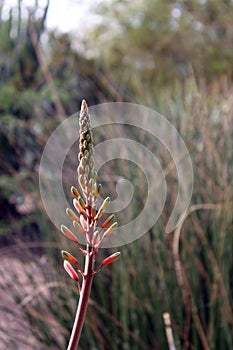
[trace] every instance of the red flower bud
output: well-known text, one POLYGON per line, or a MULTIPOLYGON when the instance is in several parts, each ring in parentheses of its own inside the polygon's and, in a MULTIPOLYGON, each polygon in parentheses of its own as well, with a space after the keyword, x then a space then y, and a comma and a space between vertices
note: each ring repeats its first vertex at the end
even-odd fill
POLYGON ((66 251, 62 250, 61 252, 62 256, 65 260, 67 260, 72 263, 76 263, 77 265, 78 261, 77 260, 73 255, 66 251))
POLYGON ((72 266, 67 260, 64 260, 63 267, 64 265, 64 268, 70 277, 75 280, 78 281, 78 275, 77 273, 72 266))
POLYGON ((120 252, 117 252, 104 259, 101 265, 103 266, 104 265, 108 265, 115 261, 119 258, 120 254, 120 252))
POLYGON ((111 215, 106 219, 102 225, 102 228, 107 228, 114 222, 115 218, 114 214, 111 215))

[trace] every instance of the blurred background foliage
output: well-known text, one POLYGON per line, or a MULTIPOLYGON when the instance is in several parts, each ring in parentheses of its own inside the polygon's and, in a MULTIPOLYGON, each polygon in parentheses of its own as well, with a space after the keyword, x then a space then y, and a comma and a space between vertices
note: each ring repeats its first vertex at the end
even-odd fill
MULTIPOLYGON (((167 172, 168 194, 165 208, 159 221, 143 238, 121 249, 121 260, 97 276, 79 349, 168 349, 163 318, 164 311, 170 313, 176 349, 233 349, 233 304, 232 295, 233 255, 232 214, 233 194, 232 190, 233 90, 232 84, 233 40, 233 2, 229 0, 207 0, 175 1, 149 0, 127 1, 107 0, 92 9, 103 18, 98 24, 94 24, 82 37, 69 33, 60 33, 46 29, 46 18, 49 4, 41 9, 39 0, 26 16, 22 16, 20 0, 17 8, 12 8, 7 19, 3 18, 0 6, 0 213, 1 274, 0 285, 1 298, 0 344, 3 349, 65 349, 73 319, 77 296, 75 288, 62 270, 59 252, 61 247, 75 253, 50 222, 41 202, 38 183, 38 172, 41 155, 49 135, 64 118, 77 111, 83 97, 92 105, 107 101, 121 101, 139 103, 155 109, 167 117, 182 135, 192 158, 195 180, 192 202, 188 215, 183 225, 170 235, 164 235, 164 229, 176 197, 176 174, 174 169, 167 172)), ((100 175, 107 194, 109 183, 104 181, 115 174, 131 178, 126 165, 120 163, 115 166, 106 167, 100 175)), ((146 188, 142 184, 137 191, 138 201, 146 195, 146 188)), ((160 157, 163 164, 169 164, 169 155, 161 151, 160 157)), ((146 145, 147 135, 139 135, 146 145)), ((138 213, 127 212, 129 218, 138 213)), ((133 173, 141 177, 140 169, 133 173)), ((101 250, 100 256, 107 253, 101 250)))

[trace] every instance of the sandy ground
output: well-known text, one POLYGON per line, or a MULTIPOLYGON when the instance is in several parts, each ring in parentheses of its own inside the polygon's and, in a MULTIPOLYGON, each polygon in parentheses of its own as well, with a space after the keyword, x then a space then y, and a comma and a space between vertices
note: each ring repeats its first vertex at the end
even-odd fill
MULTIPOLYGON (((50 288, 42 290, 41 287, 46 283, 45 278, 41 273, 37 263, 24 263, 17 258, 1 257, 0 260, 0 350, 32 350, 58 349, 58 347, 53 347, 44 346, 38 341, 36 336, 33 332, 32 326, 29 321, 25 316, 24 307, 30 307, 33 297, 31 296, 43 293, 46 298, 49 298, 50 288), (30 281, 31 275, 35 276, 38 283, 38 289, 30 281)), ((54 324, 57 334, 59 334, 58 328, 59 326, 54 324)), ((51 316, 45 315, 46 318, 51 316)), ((64 347, 59 347, 61 349, 64 347)))

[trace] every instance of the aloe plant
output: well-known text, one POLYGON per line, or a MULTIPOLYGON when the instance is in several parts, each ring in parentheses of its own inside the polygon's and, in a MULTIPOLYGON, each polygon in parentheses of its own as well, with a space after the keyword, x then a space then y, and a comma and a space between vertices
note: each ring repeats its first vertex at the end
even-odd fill
POLYGON ((61 224, 61 232, 69 239, 74 242, 85 257, 85 265, 83 269, 77 259, 67 251, 62 250, 62 255, 64 259, 64 268, 71 278, 76 281, 80 294, 77 310, 70 339, 67 350, 73 350, 77 348, 79 341, 85 317, 94 275, 100 271, 102 267, 110 264, 118 259, 120 252, 117 252, 105 258, 99 266, 95 269, 95 259, 100 245, 105 238, 108 237, 117 226, 114 215, 110 215, 104 222, 100 223, 102 217, 110 201, 109 197, 105 198, 101 206, 97 210, 97 200, 101 192, 102 186, 97 183, 97 173, 95 169, 93 146, 93 139, 87 103, 84 99, 82 102, 79 121, 80 127, 79 153, 78 156, 79 164, 77 168, 79 189, 73 186, 71 188, 71 192, 74 198, 73 203, 76 213, 68 207, 66 211, 67 214, 73 222, 73 226, 79 235, 82 235, 85 241, 85 249, 80 243, 80 239, 67 227, 61 224))

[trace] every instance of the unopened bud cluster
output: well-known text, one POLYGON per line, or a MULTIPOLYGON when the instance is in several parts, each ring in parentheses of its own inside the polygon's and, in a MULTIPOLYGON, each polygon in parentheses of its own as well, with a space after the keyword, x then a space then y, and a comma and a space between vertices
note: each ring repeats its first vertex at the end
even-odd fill
POLYGON ((97 185, 97 173, 94 168, 93 145, 93 139, 90 122, 90 117, 88 113, 88 108, 85 100, 83 100, 80 114, 80 118, 79 122, 80 126, 80 132, 79 153, 78 158, 79 162, 78 171, 78 176, 79 184, 83 191, 88 197, 88 200, 92 202, 92 206, 95 203, 97 198, 101 191, 101 185, 97 185))

